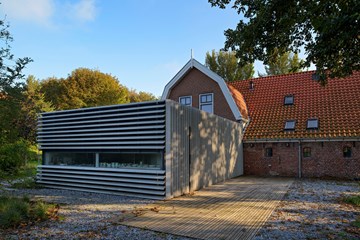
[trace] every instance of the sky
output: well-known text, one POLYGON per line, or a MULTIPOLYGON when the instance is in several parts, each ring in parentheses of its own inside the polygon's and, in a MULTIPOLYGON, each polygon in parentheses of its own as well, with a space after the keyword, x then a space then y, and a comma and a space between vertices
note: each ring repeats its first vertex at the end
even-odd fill
MULTIPOLYGON (((223 49, 225 40, 224 31, 229 28, 235 28, 241 17, 232 8, 222 9, 211 7, 207 0, 0 0, 0 16, 10 23, 10 31, 14 39, 11 45, 13 54, 17 57, 31 57, 34 61, 27 66, 24 73, 33 75, 38 79, 45 79, 49 77, 65 78, 74 70, 80 67, 95 69, 115 76, 121 83, 129 88, 152 93, 156 96, 161 96, 164 87, 187 62, 190 58, 192 48, 194 58, 204 64, 206 51, 223 49)), ((255 70, 263 73, 263 66, 259 63, 255 63, 255 70)))

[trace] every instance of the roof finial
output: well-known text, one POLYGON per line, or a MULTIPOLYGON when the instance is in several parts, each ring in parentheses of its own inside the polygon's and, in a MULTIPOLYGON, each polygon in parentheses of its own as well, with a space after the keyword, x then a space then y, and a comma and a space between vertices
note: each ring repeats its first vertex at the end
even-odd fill
POLYGON ((193 58, 193 49, 191 49, 191 61, 193 58))

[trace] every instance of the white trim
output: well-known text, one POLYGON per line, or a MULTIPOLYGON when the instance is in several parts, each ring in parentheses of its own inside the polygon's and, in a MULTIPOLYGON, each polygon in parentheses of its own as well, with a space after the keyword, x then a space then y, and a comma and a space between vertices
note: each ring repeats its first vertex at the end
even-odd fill
POLYGON ((186 105, 185 103, 185 106, 191 106, 192 108, 192 96, 191 95, 187 95, 185 96, 180 96, 178 100, 178 103, 181 104, 181 98, 185 98, 189 97, 190 99, 190 105, 186 105))
POLYGON ((214 101, 215 103, 214 98, 214 94, 212 93, 203 93, 199 94, 199 110, 205 111, 201 109, 201 104, 202 106, 201 101, 201 97, 204 95, 211 95, 212 99, 212 112, 210 113, 214 113, 214 101))
POLYGON ((242 120, 242 116, 224 80, 224 79, 194 59, 190 59, 185 65, 169 82, 165 87, 161 98, 162 100, 166 100, 169 96, 171 90, 177 83, 179 81, 194 67, 213 80, 218 83, 223 94, 236 120, 242 120))

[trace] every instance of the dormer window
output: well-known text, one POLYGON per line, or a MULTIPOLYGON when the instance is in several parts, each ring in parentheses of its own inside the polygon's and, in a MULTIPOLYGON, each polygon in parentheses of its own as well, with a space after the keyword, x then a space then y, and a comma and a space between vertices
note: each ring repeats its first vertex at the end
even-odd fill
POLYGON ((190 106, 192 106, 192 96, 182 96, 180 97, 179 98, 179 103, 183 105, 190 106))
POLYGON ((319 125, 318 119, 308 119, 307 122, 307 129, 318 129, 319 125))
POLYGON ((285 125, 284 130, 291 131, 291 130, 295 130, 295 122, 296 124, 295 120, 289 120, 285 122, 285 125))
POLYGON ((214 108, 213 101, 213 93, 208 93, 204 94, 200 94, 199 97, 200 102, 199 107, 199 109, 210 113, 213 113, 213 106, 214 108))
POLYGON ((284 105, 293 105, 294 103, 294 96, 292 95, 287 95, 286 97, 285 95, 284 101, 284 105))

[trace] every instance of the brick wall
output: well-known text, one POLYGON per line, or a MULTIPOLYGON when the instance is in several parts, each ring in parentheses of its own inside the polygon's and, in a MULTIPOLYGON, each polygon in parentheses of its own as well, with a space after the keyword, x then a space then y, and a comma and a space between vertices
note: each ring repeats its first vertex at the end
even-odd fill
MULTIPOLYGON (((323 142, 301 143, 301 152, 306 146, 311 148, 311 157, 304 157, 303 152, 301 153, 302 161, 302 177, 321 177, 330 178, 351 179, 360 179, 360 142, 323 142), (346 159, 343 155, 343 147, 351 147, 352 156, 346 159)), ((294 177, 298 176, 298 143, 244 143, 244 173, 247 175, 270 176, 279 176, 294 177), (265 154, 266 148, 272 148, 273 156, 271 157, 266 157, 265 154)))
POLYGON ((236 120, 224 96, 218 83, 213 80, 194 67, 189 73, 170 90, 170 93, 168 98, 178 102, 180 96, 192 96, 192 106, 199 109, 199 94, 206 93, 214 93, 214 114, 218 115, 231 120, 236 120))

